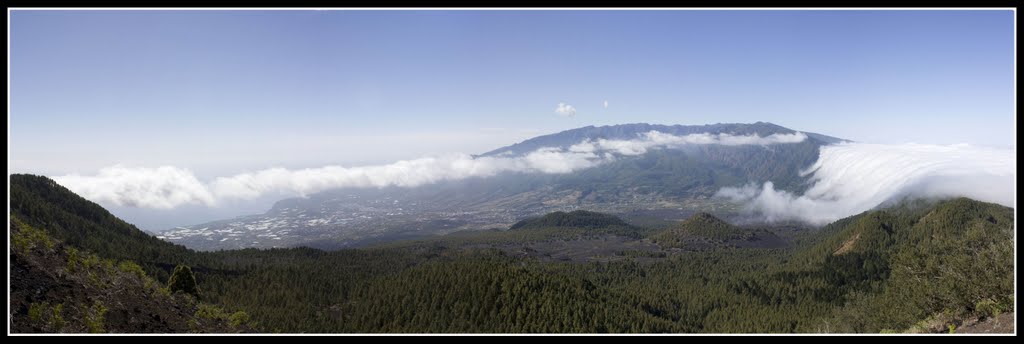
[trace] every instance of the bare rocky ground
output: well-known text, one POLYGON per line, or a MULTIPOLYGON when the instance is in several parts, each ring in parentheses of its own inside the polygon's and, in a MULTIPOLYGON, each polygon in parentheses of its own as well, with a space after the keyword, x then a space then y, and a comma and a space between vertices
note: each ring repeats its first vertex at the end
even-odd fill
POLYGON ((1011 312, 1009 313, 1003 313, 997 316, 974 322, 965 324, 955 330, 956 333, 985 334, 985 333, 994 334, 1012 334, 1015 330, 1015 313, 1011 312))
POLYGON ((9 310, 11 315, 10 332, 15 333, 175 333, 195 332, 220 333, 253 332, 248 323, 231 324, 219 308, 202 307, 193 296, 180 293, 170 293, 158 282, 145 275, 140 268, 124 263, 118 265, 39 234, 31 236, 21 232, 33 230, 12 222, 12 238, 31 237, 33 242, 21 241, 10 250, 10 289, 9 310))

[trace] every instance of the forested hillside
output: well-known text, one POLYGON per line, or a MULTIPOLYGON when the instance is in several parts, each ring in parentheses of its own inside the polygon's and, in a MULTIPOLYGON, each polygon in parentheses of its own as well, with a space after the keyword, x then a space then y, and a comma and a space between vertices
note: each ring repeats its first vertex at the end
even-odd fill
POLYGON ((75 194, 48 178, 41 176, 19 174, 10 176, 10 213, 29 225, 46 230, 53 237, 75 247, 87 249, 105 258, 131 260, 141 265, 147 272, 164 281, 169 277, 168 273, 178 262, 194 264, 199 257, 183 246, 170 243, 157 238, 116 217, 102 207, 75 194))
MULTIPOLYGON (((944 331, 968 321, 1013 311, 1013 209, 961 198, 934 203, 916 203, 859 214, 818 229, 784 233, 733 226, 704 213, 664 232, 625 226, 615 217, 587 212, 559 213, 526 221, 512 230, 460 232, 427 240, 401 242, 357 250, 324 251, 308 248, 196 252, 155 239, 43 177, 16 175, 11 178, 11 213, 19 222, 11 240, 25 243, 28 238, 48 237, 65 242, 41 257, 66 257, 69 248, 95 253, 98 260, 109 259, 109 266, 134 261, 146 269, 140 280, 164 286, 175 266, 184 263, 194 270, 201 302, 247 313, 261 330, 287 332, 865 332, 928 330, 937 322, 944 331), (658 243, 677 236, 701 236, 727 243, 745 240, 752 229, 756 238, 778 237, 781 246, 714 245, 693 249, 658 243)), ((59 295, 18 296, 28 302, 10 305, 15 319, 54 319, 53 305, 62 302, 59 295)), ((53 264, 36 264, 34 269, 12 269, 12 295, 31 295, 24 282, 40 275, 63 273, 53 264)), ((30 328, 14 327, 15 331, 56 331, 51 323, 30 328)), ((77 319, 88 319, 88 306, 78 306, 77 319)), ((15 249, 12 260, 31 257, 15 249)), ((40 239, 25 247, 39 251, 40 239)), ((153 327, 171 331, 185 330, 177 327, 153 327)), ((86 326, 66 329, 86 332, 86 326)))

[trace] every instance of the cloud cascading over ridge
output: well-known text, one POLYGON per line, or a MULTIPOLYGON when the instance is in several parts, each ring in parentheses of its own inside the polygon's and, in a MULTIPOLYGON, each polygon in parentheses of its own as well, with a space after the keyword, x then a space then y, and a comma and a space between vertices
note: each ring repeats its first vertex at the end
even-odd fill
POLYGON ((869 210, 887 201, 904 198, 942 198, 963 196, 1013 207, 1015 171, 1013 150, 988 148, 966 145, 941 146, 916 144, 890 145, 859 143, 845 143, 821 147, 819 159, 801 175, 810 175, 811 187, 801 195, 775 189, 772 182, 735 188, 723 188, 716 195, 744 204, 748 211, 764 215, 768 221, 799 220, 818 226, 869 210))
POLYGON ((576 112, 576 109, 572 106, 568 104, 563 103, 559 103, 555 111, 558 114, 567 117, 571 117, 575 116, 576 112))
POLYGON ((168 209, 187 204, 214 206, 224 199, 252 199, 268 193, 279 193, 304 195, 334 188, 375 187, 412 187, 445 181, 477 177, 489 177, 505 172, 546 173, 567 173, 596 166, 602 163, 614 160, 616 156, 629 156, 643 154, 650 149, 688 145, 716 144, 727 145, 765 145, 801 142, 807 138, 803 133, 741 136, 726 134, 695 134, 680 136, 651 131, 631 140, 586 140, 566 148, 541 148, 521 156, 493 156, 475 157, 465 154, 453 154, 400 161, 385 165, 354 167, 330 166, 296 170, 273 168, 216 178, 208 183, 201 183, 190 170, 169 166, 155 168, 116 166, 101 169, 95 176, 84 176, 76 174, 52 177, 55 181, 81 196, 97 202, 125 206, 168 209))

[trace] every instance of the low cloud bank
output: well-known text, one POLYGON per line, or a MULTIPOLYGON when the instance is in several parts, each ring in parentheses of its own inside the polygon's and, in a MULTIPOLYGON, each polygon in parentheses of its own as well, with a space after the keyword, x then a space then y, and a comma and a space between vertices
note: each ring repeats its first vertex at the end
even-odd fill
POLYGON ((905 198, 943 198, 963 196, 1014 207, 1015 153, 1010 149, 998 149, 964 145, 941 146, 916 144, 890 145, 858 143, 844 143, 821 147, 819 160, 801 174, 810 176, 811 187, 801 195, 775 189, 773 183, 721 189, 716 196, 743 203, 748 211, 763 215, 768 221, 797 220, 816 225, 821 225, 868 210, 890 200, 905 198))
POLYGON ((475 157, 465 154, 454 154, 400 161, 385 165, 355 167, 331 166, 293 170, 282 168, 273 168, 212 179, 207 183, 200 182, 190 170, 171 166, 153 168, 116 165, 101 169, 97 174, 89 176, 75 174, 53 177, 57 182, 84 197, 97 202, 125 206, 168 209, 187 204, 215 206, 223 199, 253 199, 265 194, 275 193, 304 195, 334 188, 381 187, 393 186, 412 187, 446 181, 477 177, 488 177, 505 172, 544 173, 568 173, 613 161, 618 156, 629 156, 643 154, 652 149, 679 147, 686 145, 769 145, 801 142, 807 138, 803 133, 769 135, 765 137, 707 133, 678 136, 652 131, 631 140, 587 140, 566 148, 542 148, 521 156, 499 156, 475 157))

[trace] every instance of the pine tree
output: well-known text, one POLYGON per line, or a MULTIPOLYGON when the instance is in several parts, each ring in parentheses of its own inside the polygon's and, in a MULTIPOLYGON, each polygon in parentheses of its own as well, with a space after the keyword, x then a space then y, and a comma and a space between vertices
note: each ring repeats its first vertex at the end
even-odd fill
POLYGON ((168 285, 169 290, 173 293, 174 292, 181 291, 199 297, 199 293, 195 277, 190 267, 180 263, 174 270, 169 280, 168 285))

